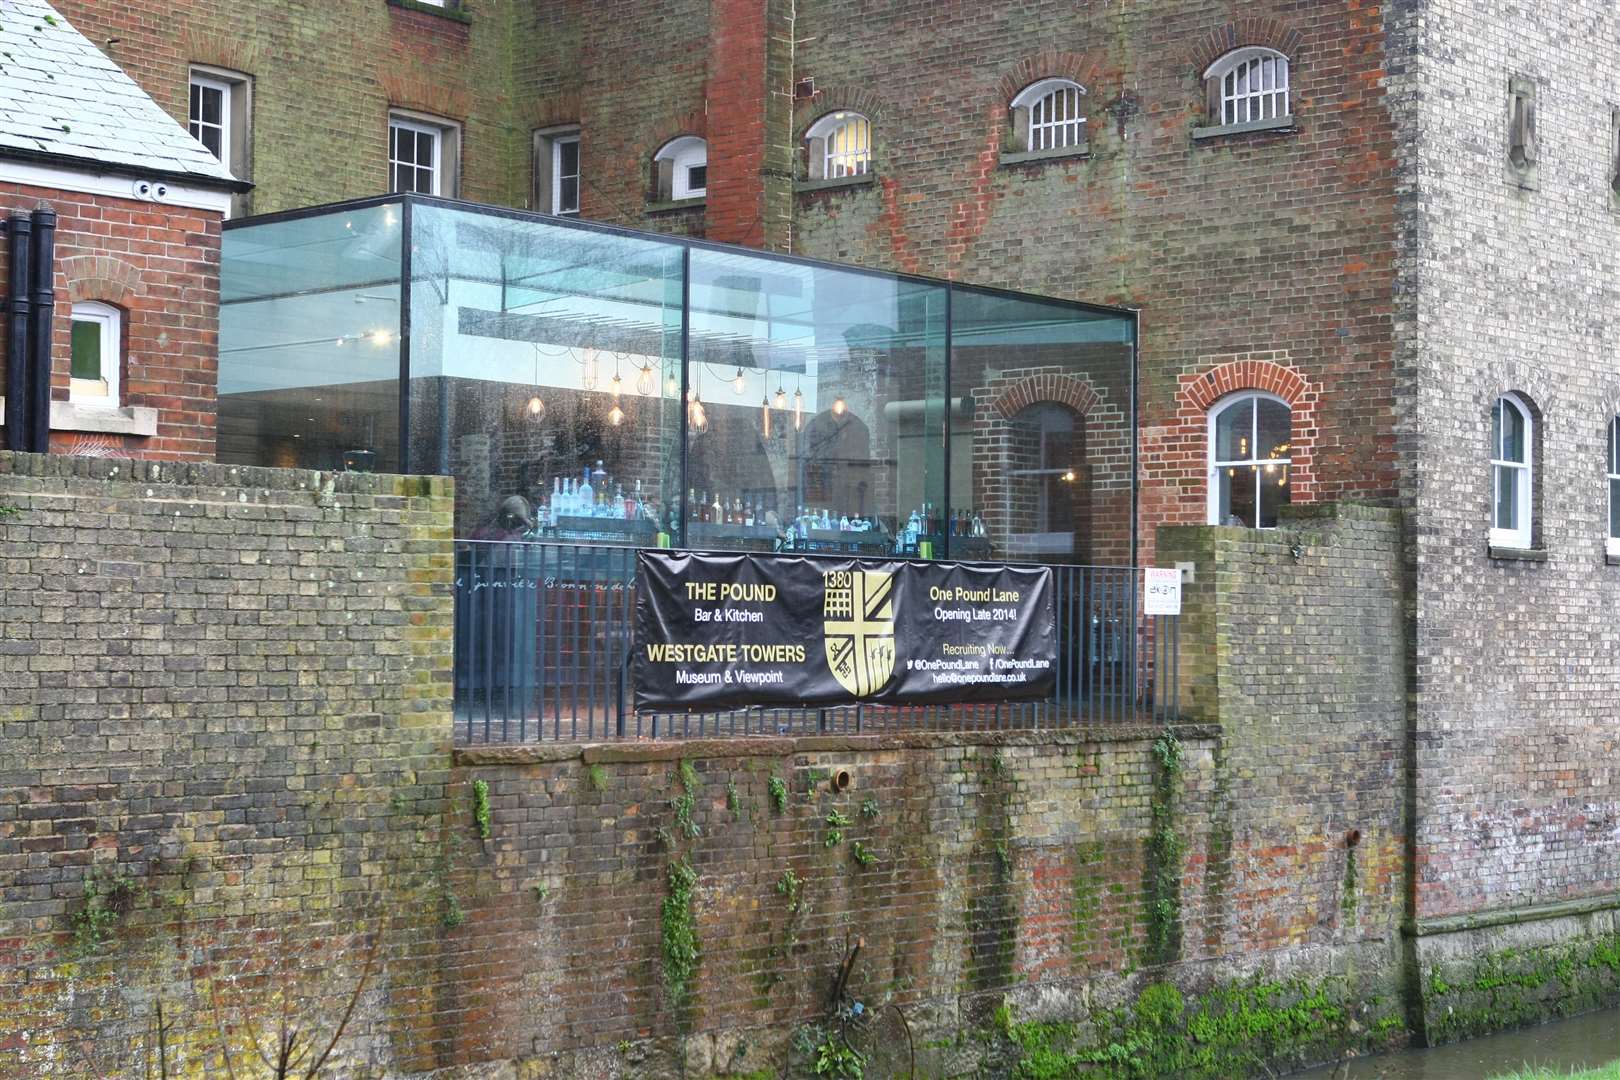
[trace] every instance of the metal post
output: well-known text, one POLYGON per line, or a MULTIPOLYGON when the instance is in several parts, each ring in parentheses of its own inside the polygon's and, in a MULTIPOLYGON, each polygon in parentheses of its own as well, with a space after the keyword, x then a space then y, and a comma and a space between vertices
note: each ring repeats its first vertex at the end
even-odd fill
POLYGON ((688 406, 689 382, 690 305, 691 301, 691 247, 684 244, 681 249, 681 315, 679 349, 681 371, 678 410, 680 439, 679 452, 679 479, 674 498, 681 508, 679 535, 671 538, 681 550, 688 549, 688 526, 693 508, 687 504, 689 451, 689 432, 690 410, 688 406))
POLYGON ((47 453, 49 449, 51 382, 52 328, 55 303, 54 282, 54 236, 58 217, 53 209, 43 206, 33 212, 34 240, 30 263, 31 287, 33 298, 28 346, 31 383, 27 389, 28 444, 33 453, 47 453))
MULTIPOLYGON (((398 433, 399 453, 398 468, 401 473, 411 473, 410 413, 411 349, 412 240, 412 215, 413 199, 408 195, 402 195, 401 200, 399 339, 399 416, 398 433)), ((441 395, 447 387, 447 380, 442 380, 441 395)))

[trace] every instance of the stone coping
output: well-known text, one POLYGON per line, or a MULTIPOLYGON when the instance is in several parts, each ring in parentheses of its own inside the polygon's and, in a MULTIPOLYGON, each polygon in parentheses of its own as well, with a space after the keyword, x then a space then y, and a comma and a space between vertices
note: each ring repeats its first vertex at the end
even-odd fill
POLYGON ((297 492, 390 496, 452 497, 455 485, 452 477, 374 473, 340 472, 156 460, 88 457, 56 454, 35 454, 0 451, 0 489, 8 477, 57 482, 48 486, 64 488, 75 482, 123 483, 170 488, 219 489, 235 492, 243 489, 282 493, 297 492))
POLYGON ((1409 936, 1423 937, 1587 915, 1603 911, 1620 909, 1620 893, 1611 893, 1593 897, 1513 908, 1407 921, 1402 930, 1409 936))
MULTIPOLYGON (((577 760, 587 763, 627 763, 764 756, 781 757, 799 753, 876 752, 895 750, 924 750, 969 746, 1077 746, 1104 743, 1147 742, 1157 737, 1165 728, 1150 724, 1123 724, 1115 726, 1029 731, 936 732, 922 731, 875 734, 841 734, 786 736, 744 736, 677 740, 460 745, 453 751, 453 765, 479 767, 525 765, 577 760)), ((1180 739, 1219 739, 1222 728, 1212 724, 1176 724, 1171 726, 1180 739)))

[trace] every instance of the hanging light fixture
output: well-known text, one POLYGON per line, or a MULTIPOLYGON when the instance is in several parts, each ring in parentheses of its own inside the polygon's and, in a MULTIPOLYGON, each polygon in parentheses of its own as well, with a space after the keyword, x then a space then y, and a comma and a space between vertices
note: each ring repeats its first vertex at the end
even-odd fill
POLYGON ((540 350, 538 344, 534 344, 534 366, 533 391, 526 404, 526 411, 531 420, 538 421, 543 418, 546 407, 538 392, 539 382, 539 368, 540 350))
POLYGON ((647 396, 652 393, 655 385, 655 377, 651 364, 645 362, 640 368, 635 384, 637 393, 642 396, 647 396))
POLYGON ((804 396, 801 389, 796 389, 793 402, 794 424, 795 431, 802 431, 803 423, 804 396))
POLYGON ((771 407, 770 402, 766 399, 762 398, 762 433, 765 438, 770 438, 771 434, 771 407))
POLYGON ((609 412, 607 417, 609 424, 616 427, 621 425, 625 417, 625 413, 616 400, 609 412))
POLYGON ((832 405, 831 410, 835 416, 841 416, 845 413, 847 406, 845 399, 841 396, 836 397, 832 405))
POLYGON ((746 384, 743 369, 739 366, 737 369, 735 377, 732 383, 732 387, 735 394, 742 395, 745 391, 746 384))
POLYGON ((785 409, 787 405, 787 397, 784 390, 779 381, 779 385, 774 396, 774 407, 780 410, 785 409))
POLYGON ((609 390, 613 397, 615 403, 614 408, 618 409, 618 399, 622 391, 623 384, 619 368, 619 361, 617 357, 615 359, 615 371, 612 377, 609 381, 609 390))

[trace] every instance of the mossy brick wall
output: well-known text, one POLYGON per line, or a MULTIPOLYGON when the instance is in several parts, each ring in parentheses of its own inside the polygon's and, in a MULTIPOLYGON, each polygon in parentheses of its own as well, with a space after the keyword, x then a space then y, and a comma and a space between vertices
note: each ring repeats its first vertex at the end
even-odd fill
POLYGON ((357 939, 375 931, 378 910, 390 917, 381 956, 388 962, 362 1003, 344 1050, 342 1075, 362 1075, 373 1064, 431 1060, 432 982, 443 860, 437 830, 449 760, 450 496, 449 481, 115 460, 0 454, 0 1001, 0 1077, 141 1075, 161 994, 184 1075, 223 1075, 210 1058, 210 987, 220 987, 227 1013, 272 1009, 277 989, 341 996, 349 984, 316 985, 328 972, 356 978, 357 939))
MULTIPOLYGON (((55 452, 110 453, 150 459, 212 461, 215 453, 220 230, 221 214, 149 202, 0 183, 0 218, 49 205, 58 215, 55 243, 55 291, 52 354, 53 399, 65 402, 70 387, 70 312, 74 302, 96 301, 116 306, 122 313, 125 363, 121 373, 120 404, 158 410, 155 437, 53 431, 51 445, 55 452)), ((0 282, 9 278, 9 244, 0 244, 0 282)), ((7 326, 0 325, 0 387, 4 380, 7 326)))
POLYGON ((528 129, 514 126, 514 11, 522 5, 507 2, 467 3, 465 21, 381 0, 349 0, 321 4, 246 3, 212 0, 183 4, 140 2, 111 4, 92 0, 59 0, 58 10, 118 63, 179 122, 187 122, 189 65, 218 66, 253 77, 252 212, 263 213, 382 193, 389 189, 387 119, 390 107, 427 112, 462 124, 460 194, 474 200, 522 206, 528 186, 528 129))
MULTIPOLYGON (((455 988, 454 1010, 442 1017, 443 1063, 513 1060, 543 1076, 709 1075, 805 1067, 790 1045, 796 1029, 824 1018, 833 978, 850 942, 863 942, 852 990, 870 1008, 891 1000, 904 1008, 918 1040, 926 1075, 1011 1067, 996 1015, 1101 1026, 1100 1010, 1129 1003, 1151 981, 1170 979, 1194 996, 1242 986, 1264 974, 1288 986, 1278 997, 1331 984, 1334 1003, 1363 1018, 1395 1001, 1377 993, 1389 953, 1375 858, 1365 921, 1339 919, 1340 880, 1284 882, 1268 873, 1254 873, 1255 903, 1298 908, 1299 917, 1240 926, 1248 868, 1219 880, 1223 741, 1215 728, 1183 730, 1184 758, 1165 821, 1180 839, 1170 951, 1154 957, 1150 843, 1161 778, 1153 730, 800 738, 635 746, 459 749, 447 816, 453 890, 467 921, 449 934, 442 956, 445 986, 455 988), (690 927, 698 952, 689 976, 666 963, 672 873, 691 868, 690 904, 675 909, 677 931, 690 927), (490 835, 479 837, 477 783, 486 785, 490 835)), ((1312 1049, 1331 1054, 1345 1034, 1318 1027, 1312 1049)), ((1294 1043, 1263 1060, 1300 1060, 1294 1043)))
POLYGON ((1207 921, 1226 949, 1355 947, 1369 971, 1398 986, 1400 928, 1407 892, 1405 838, 1406 629, 1403 520, 1396 511, 1342 504, 1295 509, 1276 531, 1172 526, 1159 531, 1160 564, 1192 563, 1194 578, 1184 585, 1181 670, 1183 710, 1190 719, 1219 719, 1223 732, 1220 788, 1214 802, 1211 880, 1226 883, 1220 911, 1207 921))

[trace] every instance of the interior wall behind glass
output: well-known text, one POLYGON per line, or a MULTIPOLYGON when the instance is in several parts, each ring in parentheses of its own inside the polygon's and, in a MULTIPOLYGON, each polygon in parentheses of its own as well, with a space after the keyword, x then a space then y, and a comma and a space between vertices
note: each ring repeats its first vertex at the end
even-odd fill
POLYGON ((970 552, 953 547, 953 553, 997 559, 1124 565, 1130 560, 1132 418, 1130 414, 1132 321, 1127 317, 1043 300, 957 288, 953 293, 951 396, 953 404, 951 502, 953 514, 968 513, 977 537, 970 552))
POLYGON ((411 465, 415 471, 447 473, 457 478, 456 535, 487 539, 535 538, 651 545, 672 528, 679 464, 679 373, 682 249, 671 243, 437 207, 417 206, 412 210, 411 465))
POLYGON ((226 230, 222 239, 218 459, 225 463, 338 470, 345 467, 390 472, 400 469, 398 420, 399 390, 401 208, 390 204, 226 230))
POLYGON ((693 249, 691 263, 686 544, 694 548, 942 555, 935 539, 944 515, 944 389, 945 289, 935 286, 736 253, 693 249))

